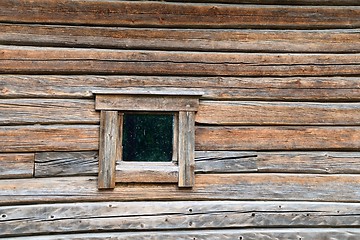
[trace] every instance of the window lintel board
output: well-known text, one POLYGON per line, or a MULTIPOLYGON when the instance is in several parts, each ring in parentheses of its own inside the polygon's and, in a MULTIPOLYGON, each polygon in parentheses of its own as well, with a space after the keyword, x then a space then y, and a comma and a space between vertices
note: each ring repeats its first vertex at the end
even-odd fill
POLYGON ((180 93, 176 95, 172 92, 160 94, 159 92, 150 93, 129 93, 131 92, 123 93, 119 93, 113 92, 106 94, 102 92, 96 92, 96 101, 95 110, 105 110, 128 111, 156 111, 160 112, 165 111, 169 112, 190 111, 197 111, 199 103, 199 99, 201 95, 197 92, 192 93, 188 92, 180 93))
POLYGON ((179 187, 192 187, 195 181, 194 172, 195 164, 194 160, 195 130, 195 113, 198 109, 201 93, 197 92, 180 92, 176 94, 173 92, 130 92, 112 91, 108 92, 100 91, 95 91, 95 108, 101 112, 99 155, 99 170, 98 189, 110 189, 114 188, 116 182, 157 182, 162 183, 177 182, 179 187), (174 129, 176 138, 174 142, 174 146, 177 162, 158 164, 151 162, 139 164, 125 163, 122 159, 123 114, 127 112, 137 112, 171 112, 175 113, 174 129), (133 176, 128 175, 124 176, 121 174, 133 174, 133 176))

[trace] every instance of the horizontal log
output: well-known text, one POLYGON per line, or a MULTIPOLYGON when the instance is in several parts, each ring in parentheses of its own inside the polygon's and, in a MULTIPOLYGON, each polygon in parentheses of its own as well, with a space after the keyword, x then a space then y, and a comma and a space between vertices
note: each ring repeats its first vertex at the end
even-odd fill
POLYGON ((244 230, 233 229, 231 230, 213 230, 179 231, 157 231, 135 232, 116 232, 100 233, 78 234, 53 235, 26 237, 18 237, 17 240, 62 240, 66 239, 75 240, 83 239, 90 240, 110 239, 121 240, 134 240, 147 238, 152 240, 173 239, 186 240, 190 239, 203 240, 211 239, 215 240, 232 239, 244 239, 248 240, 269 239, 277 240, 286 239, 332 239, 352 240, 360 237, 360 230, 355 228, 329 228, 325 229, 313 228, 303 228, 269 229, 258 229, 244 230))
POLYGON ((22 152, 45 151, 70 151, 93 150, 98 150, 99 126, 95 125, 35 125, 33 126, 10 126, 0 127, 0 152, 22 152))
MULTIPOLYGON (((35 177, 73 176, 88 175, 98 176, 98 151, 83 151, 81 152, 46 152, 36 153, 35 158, 35 177)), ((122 161, 117 163, 116 182, 178 182, 178 167, 171 163, 163 163, 155 162, 151 163, 145 162, 130 162, 122 161)))
MULTIPOLYGON (((304 150, 308 149, 315 150, 357 150, 359 147, 360 132, 359 127, 196 127, 196 150, 304 150)), ((73 151, 94 150, 98 150, 99 132, 99 127, 95 125, 60 125, 42 126, 37 125, 33 126, 16 126, 0 127, 0 152, 22 152, 45 151, 73 151)))
MULTIPOLYGON (((292 173, 325 173, 360 174, 360 153, 356 152, 256 152, 228 151, 196 151, 195 164, 195 173, 230 173, 253 172, 292 173)), ((89 151, 87 152, 51 152, 37 153, 35 156, 35 177, 41 177, 70 176, 90 175, 97 176, 98 170, 98 151, 89 151)), ((120 181, 128 181, 133 178, 134 169, 122 167, 122 172, 118 172, 120 181)), ((155 171, 160 179, 170 179, 172 170, 168 171, 166 176, 163 170, 155 171)), ((135 175, 143 182, 149 182, 145 175, 135 175)), ((154 168, 149 174, 154 178, 154 168)), ((137 168, 135 174, 142 168, 137 168)))
POLYGON ((354 150, 358 150, 360 146, 360 127, 196 127, 196 150, 354 150))
MULTIPOLYGON (((357 0, 185 0, 181 2, 201 2, 214 3, 241 4, 276 4, 283 5, 281 4, 292 5, 321 5, 348 6, 346 5, 355 6, 359 6, 360 4, 357 0)), ((176 0, 168 0, 166 1, 172 2, 172 1, 176 2, 176 0)))
POLYGON ((177 184, 117 184, 114 190, 108 191, 105 190, 101 191, 97 189, 97 177, 65 177, 0 180, 0 204, 8 204, 58 202, 93 201, 131 201, 154 200, 235 200, 261 200, 314 201, 329 202, 327 201, 340 202, 360 202, 360 176, 352 174, 327 175, 317 174, 291 174, 244 173, 240 174, 196 174, 195 186, 191 189, 178 189, 177 184))
POLYGON ((358 7, 336 7, 330 6, 314 7, 273 6, 204 4, 192 4, 157 2, 136 2, 112 1, 108 0, 99 2, 95 1, 77 0, 68 1, 64 0, 39 0, 35 2, 28 0, 23 1, 15 0, 3 0, 0 4, 1 11, 0 22, 37 23, 87 25, 94 25, 152 27, 174 27, 221 28, 301 28, 305 29, 328 28, 355 28, 360 26, 359 15, 360 11, 358 7))
POLYGON ((195 151, 195 174, 204 173, 229 173, 252 172, 259 172, 258 166, 257 159, 258 156, 256 152, 246 152, 232 151, 234 152, 226 151, 195 151))
POLYGON ((360 73, 360 54, 316 54, 252 53, 217 53, 183 52, 143 51, 92 49, 51 48, 9 46, 0 46, 0 73, 47 74, 51 73, 68 74, 126 74, 149 75, 160 75, 229 76, 317 76, 356 75, 360 73))
POLYGON ((246 102, 242 101, 237 102, 233 101, 201 101, 196 117, 196 122, 202 124, 225 125, 360 125, 360 103, 321 103, 277 102, 246 102))
POLYGON ((33 177, 34 173, 34 154, 29 153, 31 154, 0 154, 0 179, 3 178, 29 178, 33 177))
POLYGON ((0 75, 0 97, 4 98, 15 97, 74 98, 93 98, 92 91, 105 91, 122 89, 131 92, 135 90, 144 90, 151 91, 151 89, 179 92, 185 90, 201 90, 203 93, 202 98, 209 99, 274 100, 295 100, 350 101, 360 101, 360 77, 300 77, 278 78, 252 78, 218 77, 192 77, 126 76, 107 76, 71 75, 63 76, 55 75, 43 76, 37 75, 33 76, 29 75, 0 75))
POLYGON ((207 29, 166 29, 142 28, 138 29, 128 28, 92 27, 80 26, 67 26, 0 24, 0 44, 44 46, 77 47, 113 48, 122 49, 147 49, 170 50, 213 51, 282 52, 360 52, 360 44, 358 40, 360 37, 360 30, 327 30, 319 31, 297 30, 237 30, 231 29, 227 30, 207 29))
POLYGON ((56 233, 115 231, 164 230, 227 228, 264 227, 305 227, 309 226, 326 227, 359 227, 358 215, 360 211, 360 204, 336 203, 281 202, 249 202, 227 201, 196 202, 192 201, 184 202, 109 202, 89 203, 45 204, 0 207, 0 211, 3 216, 1 220, 7 223, 0 225, 1 237, 56 233))
POLYGON ((35 177, 56 176, 62 176, 85 175, 97 175, 98 171, 98 151, 85 151, 83 152, 41 152, 35 154, 35 177))
POLYGON ((196 173, 220 173, 253 172, 294 173, 347 173, 360 174, 360 152, 294 152, 256 152, 228 151, 196 151, 196 173))
POLYGON ((2 113, 0 117, 0 125, 31 124, 42 124, 44 123, 49 124, 53 123, 75 124, 79 123, 94 124, 99 123, 99 113, 95 111, 94 101, 90 100, 66 99, 0 99, 0 112, 2 113))

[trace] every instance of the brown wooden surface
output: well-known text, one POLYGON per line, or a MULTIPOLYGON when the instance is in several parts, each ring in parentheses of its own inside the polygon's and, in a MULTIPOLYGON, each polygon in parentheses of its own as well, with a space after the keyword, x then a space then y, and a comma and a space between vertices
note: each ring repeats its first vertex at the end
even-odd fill
POLYGON ((0 228, 3 237, 8 236, 23 236, 29 234, 47 234, 92 231, 119 231, 124 230, 128 231, 151 230, 207 229, 222 228, 269 227, 305 227, 309 224, 321 227, 359 227, 358 215, 360 210, 359 204, 335 203, 283 202, 260 202, 256 203, 247 201, 210 201, 196 202, 192 201, 186 202, 174 201, 176 202, 110 202, 90 203, 46 204, 0 207, 0 212, 6 216, 1 219, 7 224, 1 224, 0 228))
MULTIPOLYGON (((240 4, 238 3, 245 4, 276 4, 283 5, 281 4, 292 5, 324 5, 333 5, 338 6, 336 5, 343 6, 349 5, 352 6, 359 6, 360 4, 357 0, 185 0, 182 2, 196 2, 217 3, 225 3, 240 4)), ((166 1, 172 2, 172 1, 176 2, 176 0, 168 0, 166 1)))
POLYGON ((4 126, 0 127, 0 152, 22 152, 45 151, 70 151, 93 150, 98 150, 99 134, 99 126, 95 125, 35 125, 33 126, 4 126))
MULTIPOLYGON (((271 4, 282 5, 302 5, 319 6, 323 5, 330 6, 359 6, 360 4, 357 0, 185 0, 181 2, 191 2, 195 3, 198 2, 203 3, 201 2, 208 3, 215 3, 236 4, 268 4, 273 5, 271 4)), ((166 0, 169 2, 176 2, 176 0, 166 0)))
POLYGON ((31 154, 0 154, 0 179, 3 178, 29 178, 33 177, 34 173, 34 154, 29 153, 31 154))
MULTIPOLYGON (((195 166, 195 173, 232 173, 251 172, 290 173, 331 173, 356 174, 360 173, 360 163, 358 160, 360 156, 359 152, 292 152, 266 152, 220 151, 196 151, 195 166)), ((51 152, 37 153, 35 157, 35 176, 39 177, 72 176, 91 175, 96 176, 98 172, 98 167, 97 160, 98 156, 97 151, 90 151, 86 152, 51 152)), ((137 179, 141 179, 140 182, 157 182, 150 179, 160 179, 172 182, 178 181, 168 179, 177 179, 177 172, 170 169, 163 175, 159 174, 164 168, 155 166, 154 168, 147 167, 146 174, 142 173, 130 166, 128 166, 120 171, 118 176, 119 182, 134 179, 133 175, 135 174, 137 179), (121 172, 127 173, 122 175, 121 172)), ((119 171, 122 168, 116 167, 119 171)))
POLYGON ((116 111, 101 111, 100 118, 100 129, 99 152, 99 161, 98 184, 98 189, 111 189, 115 187, 116 179, 116 160, 122 160, 122 142, 123 114, 119 113, 116 111))
MULTIPOLYGON (((196 0, 177 1, 49 0, 1 0, 0 5, 0 162, 0 238, 39 239, 235 239, 243 240, 256 239, 360 239, 359 223, 360 185, 360 130, 359 126, 360 78, 360 2, 353 0, 196 0), (119 91, 138 91, 183 93, 187 91, 203 91, 197 115, 195 165, 196 183, 192 189, 178 188, 177 166, 135 167, 133 163, 119 165, 114 190, 98 190, 99 112, 95 111, 93 92, 98 91, 119 91)), ((121 145, 117 143, 116 159, 120 159, 121 145)))
POLYGON ((0 204, 60 202, 95 201, 125 201, 129 200, 133 201, 148 200, 252 200, 256 201, 267 200, 286 200, 291 201, 298 200, 328 202, 326 201, 343 202, 360 202, 360 176, 356 174, 338 174, 334 175, 318 174, 290 174, 244 173, 240 174, 197 174, 194 189, 178 189, 177 184, 118 184, 113 190, 107 191, 101 191, 97 189, 97 177, 63 177, 26 179, 18 179, 0 180, 0 204))
POLYGON ((228 151, 196 151, 196 173, 219 173, 252 172, 257 172, 262 173, 266 172, 281 173, 327 173, 331 174, 338 173, 352 173, 356 174, 360 173, 360 156, 359 152, 319 152, 315 151, 309 152, 304 151, 300 152, 295 152, 291 151, 287 152, 258 152, 228 151))
POLYGON ((358 127, 298 127, 282 127, 277 127, 196 127, 196 150, 340 150, 358 150, 360 146, 360 128, 358 127))
POLYGON ((51 74, 55 72, 62 74, 76 73, 97 74, 126 74, 149 75, 169 75, 214 76, 218 75, 226 76, 339 76, 360 74, 360 54, 310 54, 256 53, 212 53, 186 52, 142 51, 86 49, 56 48, 25 47, 11 46, 0 46, 0 73, 12 73, 51 74))
POLYGON ((98 110, 108 110, 131 111, 196 111, 199 105, 199 101, 198 96, 181 96, 181 92, 179 92, 179 95, 172 96, 166 95, 155 95, 147 94, 149 95, 139 94, 96 94, 95 107, 98 110))
POLYGON ((12 24, 0 24, 0 44, 19 45, 77 47, 114 48, 127 49, 147 49, 170 50, 218 51, 279 52, 322 52, 326 53, 335 52, 360 52, 360 44, 358 40, 360 36, 359 30, 324 30, 320 31, 298 30, 237 30, 231 29, 227 30, 213 29, 188 29, 128 28, 94 27, 80 26, 21 25, 12 24))
POLYGON ((199 109, 196 115, 196 122, 201 124, 232 125, 360 125, 360 103, 325 103, 291 102, 266 102, 224 101, 201 101, 199 109))
MULTIPOLYGON (((358 151, 360 144, 358 102, 360 98, 360 70, 359 45, 360 9, 353 0, 301 0, 289 1, 267 0, 261 4, 287 4, 283 6, 149 2, 62 0, 33 1, 5 0, 0 3, 0 43, 13 46, 0 46, 0 72, 20 74, 54 74, 50 76, 0 75, 0 98, 0 108, 2 125, 37 124, 52 124, 56 125, 12 126, 0 126, 0 152, 8 152, 0 154, 0 177, 12 178, 36 176, 52 178, 0 179, 0 203, 6 205, 27 203, 35 205, 6 206, 0 207, 0 237, 10 237, 32 235, 29 239, 38 239, 39 234, 59 233, 58 239, 115 237, 121 239, 151 238, 198 239, 261 239, 318 238, 357 239, 360 234, 357 230, 342 227, 358 227, 359 180, 358 151), (198 127, 196 133, 197 149, 222 151, 197 151, 196 156, 196 184, 193 189, 178 189, 175 181, 176 170, 162 176, 156 169, 140 174, 128 167, 118 172, 121 180, 113 191, 97 191, 97 178, 92 176, 97 173, 98 127, 99 117, 94 108, 92 90, 115 90, 120 88, 127 90, 167 90, 175 92, 204 90, 202 104, 197 116, 198 127), (162 181, 171 183, 157 184, 153 183, 139 184, 133 181, 155 175, 162 181), (107 202, 116 201, 159 200, 181 200, 185 202, 107 202), (331 6, 287 6, 292 4, 315 5, 351 5, 347 7, 331 6), (219 202, 214 200, 249 200, 266 202, 219 202), (340 150, 344 152, 298 151, 294 150, 340 150), (282 126, 262 127, 252 125, 299 125, 293 127, 282 126), (147 230, 139 233, 106 231, 147 230), (261 150, 248 152, 226 151, 222 150, 261 150), (189 202, 184 200, 213 200, 206 202, 189 202), (334 203, 326 201, 353 202, 357 204, 334 203), (268 200, 286 200, 290 202, 267 202, 268 200), (205 229, 202 231, 183 231, 186 229, 205 229), (229 127, 229 125, 251 125, 239 127, 229 127), (85 74, 61 76, 55 74, 85 74), (314 225, 319 229, 304 229, 314 225), (292 150, 287 153, 273 150, 292 150), (51 151, 82 151, 78 152, 55 152, 51 151), (176 229, 180 231, 153 231, 176 229), (100 232, 90 236, 89 231, 100 232), (319 31, 298 29, 324 29, 319 31), (215 103, 215 99, 228 101, 215 103), (301 199, 308 202, 291 202, 301 199), (106 201, 90 203, 86 201, 106 201), (115 50, 93 48, 111 48, 115 50)), ((251 3, 260 4, 258 0, 208 0, 224 3, 251 3)))
POLYGON ((98 171, 98 151, 85 151, 81 152, 41 152, 35 154, 35 164, 34 173, 35 177, 52 177, 56 176, 91 175, 97 175, 98 171))
POLYGON ((22 240, 69 240, 67 239, 76 240, 82 239, 91 240, 101 240, 105 239, 118 240, 130 240, 147 239, 156 240, 169 239, 186 240, 190 239, 203 240, 213 239, 213 240, 236 239, 256 240, 263 239, 281 240, 286 239, 331 239, 352 240, 360 237, 360 230, 356 228, 292 228, 280 229, 276 228, 266 229, 262 228, 250 229, 252 230, 246 229, 218 230, 209 230, 177 231, 156 231, 134 232, 116 232, 100 233, 78 234, 53 235, 26 237, 20 237, 15 239, 22 240))
POLYGON ((359 17, 360 11, 359 7, 332 7, 334 6, 312 7, 271 6, 241 5, 229 5, 190 4, 158 2, 134 2, 104 1, 98 2, 94 1, 76 0, 69 1, 63 0, 39 0, 35 2, 28 0, 21 1, 21 5, 18 0, 3 0, 0 5, 1 11, 0 18, 0 22, 34 23, 99 25, 120 26, 143 26, 217 28, 302 28, 306 29, 327 28, 355 28, 360 26, 360 21, 359 17))
POLYGON ((66 99, 0 99, 0 125, 29 124, 45 123, 48 124, 59 124, 63 123, 68 124, 75 124, 79 123, 92 124, 99 124, 99 113, 95 111, 94 101, 90 100, 66 99))
POLYGON ((178 146, 178 154, 179 174, 179 178, 178 187, 193 187, 195 183, 195 160, 194 162, 195 154, 195 112, 185 112, 181 111, 179 114, 179 123, 178 146))
POLYGON ((162 90, 167 91, 171 90, 175 92, 193 89, 204 92, 201 98, 212 99, 225 99, 230 100, 234 99, 249 100, 277 100, 344 101, 360 101, 360 77, 298 77, 276 78, 266 78, 262 77, 256 78, 228 77, 195 77, 141 76, 96 76, 68 75, 64 76, 56 75, 43 76, 37 75, 33 76, 29 75, 0 75, 0 97, 5 98, 12 97, 39 97, 50 98, 59 97, 63 98, 67 97, 90 98, 94 97, 92 91, 101 90, 105 91, 120 89, 131 91, 138 90, 157 91, 162 90))
MULTIPOLYGON (((220 151, 196 151, 195 166, 195 173, 234 173, 251 172, 294 173, 327 173, 332 174, 336 173, 349 174, 360 174, 360 152, 319 152, 315 151, 311 152, 266 152, 220 151)), ((86 152, 51 152, 37 153, 35 157, 35 176, 42 177, 70 176, 91 175, 96 176, 98 172, 98 166, 97 161, 98 155, 97 151, 90 151, 86 152)), ((157 179, 169 179, 172 174, 172 170, 168 171, 169 175, 158 175, 159 169, 155 166, 148 175, 157 179)), ((146 182, 147 176, 138 174, 133 169, 131 173, 136 173, 137 178, 142 178, 141 182, 146 182)), ((133 178, 131 174, 121 176, 127 179, 133 178)), ((130 172, 130 166, 123 170, 124 171, 130 172)))
POLYGON ((178 166, 171 162, 134 162, 118 161, 116 168, 116 182, 129 183, 161 183, 159 184, 166 183, 178 183, 178 166))

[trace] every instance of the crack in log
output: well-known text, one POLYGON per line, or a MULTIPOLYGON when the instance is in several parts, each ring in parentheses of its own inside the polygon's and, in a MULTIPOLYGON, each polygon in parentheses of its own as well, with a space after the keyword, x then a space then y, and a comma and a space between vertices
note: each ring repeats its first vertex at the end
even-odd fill
POLYGON ((256 158, 259 156, 254 154, 254 155, 239 156, 227 157, 216 157, 200 158, 195 158, 195 161, 199 162, 202 161, 219 160, 219 161, 232 160, 242 159, 251 158, 256 158))

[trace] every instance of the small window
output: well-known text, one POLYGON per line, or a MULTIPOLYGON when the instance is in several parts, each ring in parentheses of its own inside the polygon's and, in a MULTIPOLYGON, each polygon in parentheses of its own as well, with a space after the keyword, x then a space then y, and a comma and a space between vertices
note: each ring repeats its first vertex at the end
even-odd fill
POLYGON ((157 162, 171 162, 173 157, 173 135, 174 114, 158 114, 128 113, 124 113, 123 132, 123 137, 122 141, 123 149, 123 161, 157 162))
POLYGON ((200 94, 192 92, 180 95, 172 93, 156 92, 148 93, 95 92, 96 96, 96 110, 101 110, 100 119, 99 168, 98 185, 99 189, 108 189, 114 188, 116 182, 139 182, 178 183, 178 187, 193 187, 195 179, 194 173, 195 131, 195 113, 198 107, 200 94))

